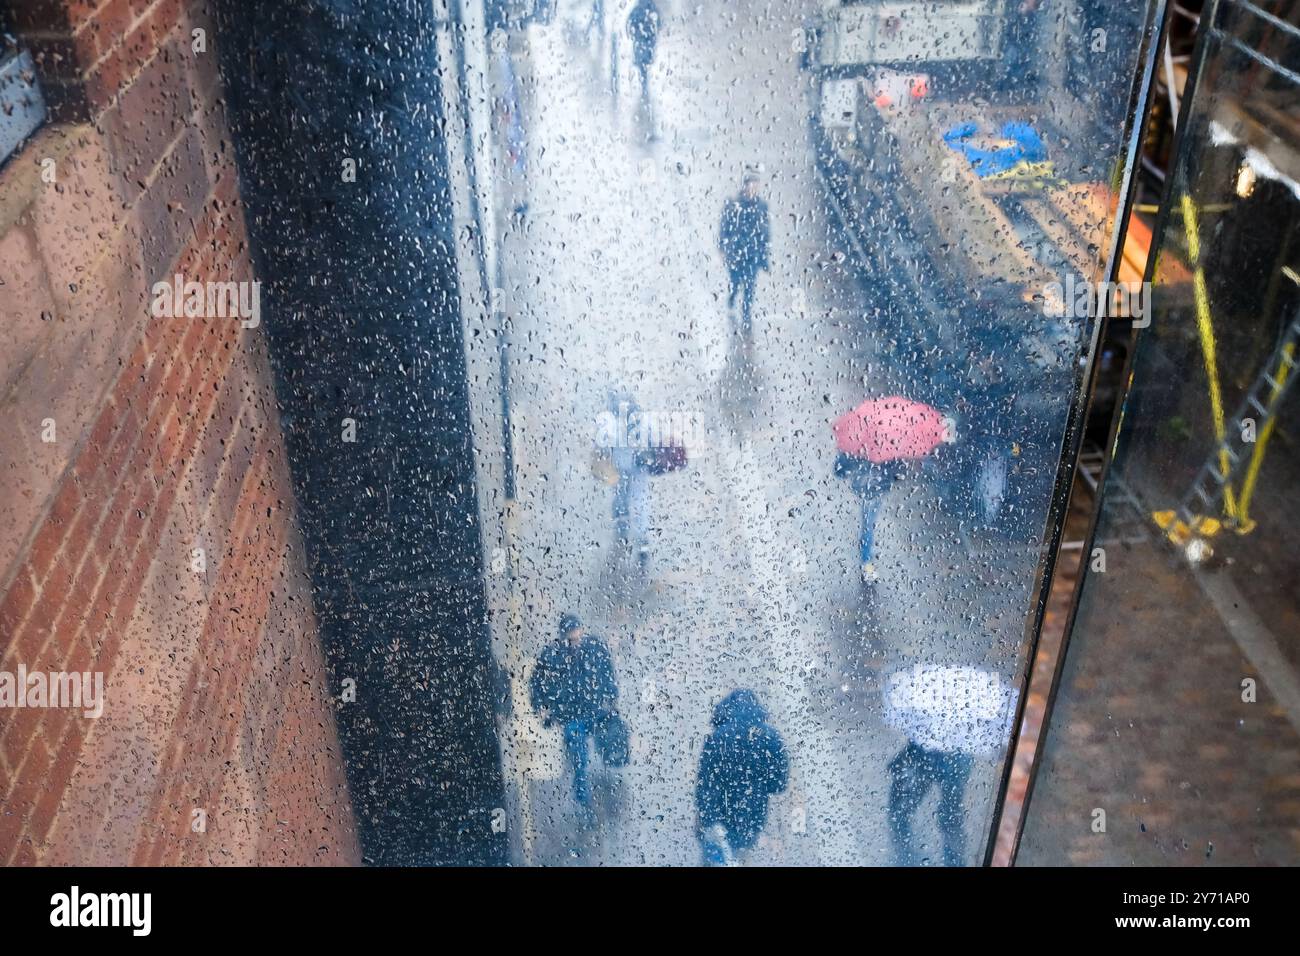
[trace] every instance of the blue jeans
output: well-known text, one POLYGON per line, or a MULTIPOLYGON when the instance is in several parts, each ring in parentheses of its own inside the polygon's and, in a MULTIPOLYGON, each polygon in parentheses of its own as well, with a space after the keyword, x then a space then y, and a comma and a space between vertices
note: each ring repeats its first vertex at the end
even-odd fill
POLYGON ((605 25, 604 0, 593 0, 591 15, 586 28, 586 39, 589 41, 594 31, 600 36, 604 36, 605 25))
POLYGON ((882 472, 874 478, 869 487, 860 488, 859 492, 861 499, 860 560, 863 565, 873 560, 874 536, 877 519, 887 493, 893 482, 893 476, 887 472, 882 472))
POLYGON ((740 333, 748 338, 752 332, 751 318, 752 314, 752 305, 755 292, 757 277, 757 269, 741 268, 731 268, 730 273, 730 288, 728 300, 728 308, 734 307, 737 294, 741 297, 741 314, 740 333))
POLYGON ((649 70, 652 62, 648 59, 643 60, 638 57, 635 61, 635 66, 639 77, 642 102, 648 104, 650 97, 648 82, 649 82, 649 70))
POLYGON ((889 763, 892 779, 888 815, 893 846, 898 866, 914 866, 919 862, 913 842, 912 817, 932 787, 939 786, 940 794, 937 821, 942 837, 944 866, 963 866, 965 840, 962 802, 965 788, 972 770, 973 758, 967 754, 930 750, 911 742, 889 763))
POLYGON ((862 564, 866 564, 872 560, 875 527, 879 512, 883 503, 883 494, 869 497, 864 496, 862 500, 862 509, 860 539, 860 559, 862 564))
POLYGON ((564 725, 563 732, 565 749, 573 774, 574 797, 579 806, 590 807, 592 800, 589 779, 589 771, 591 740, 593 729, 592 722, 587 719, 574 719, 564 725))
POLYGON ((639 554, 648 550, 649 513, 648 490, 648 476, 642 471, 621 472, 614 490, 612 510, 616 542, 622 547, 639 554))

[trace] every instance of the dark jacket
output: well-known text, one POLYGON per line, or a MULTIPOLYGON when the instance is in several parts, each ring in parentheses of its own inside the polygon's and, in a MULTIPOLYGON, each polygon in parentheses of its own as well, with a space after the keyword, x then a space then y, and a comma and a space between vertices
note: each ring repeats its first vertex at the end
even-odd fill
POLYGON ((731 693, 715 708, 712 720, 714 730, 706 740, 701 757, 696 793, 700 829, 704 830, 719 823, 726 828, 733 849, 746 849, 756 842, 766 822, 769 797, 785 789, 788 781, 788 760, 780 735, 767 724, 767 716, 752 691, 740 690, 731 693))
POLYGON ((743 195, 726 201, 722 215, 719 246, 729 270, 735 272, 753 272, 769 268, 770 231, 768 207, 766 202, 759 197, 748 198, 743 195))
POLYGON ((900 475, 903 466, 896 461, 878 463, 839 452, 835 464, 835 475, 839 478, 846 479, 855 493, 865 497, 875 497, 885 494, 900 475))
POLYGON ((590 720, 613 710, 617 701, 617 685, 613 662, 609 651, 603 641, 591 635, 585 635, 578 647, 572 647, 566 638, 560 638, 547 645, 539 657, 530 681, 531 704, 535 710, 548 709, 552 718, 562 723, 578 720, 590 720))
POLYGON ((627 31, 632 40, 634 60, 639 65, 647 65, 652 62, 656 50, 660 19, 659 12, 654 0, 640 0, 628 15, 627 31))

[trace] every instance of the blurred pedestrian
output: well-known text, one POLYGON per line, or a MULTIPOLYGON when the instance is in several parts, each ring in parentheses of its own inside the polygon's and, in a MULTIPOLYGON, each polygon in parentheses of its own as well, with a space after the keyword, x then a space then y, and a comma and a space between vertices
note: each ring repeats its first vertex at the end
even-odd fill
POLYGON ((599 41, 603 41, 605 33, 605 11, 604 0, 592 0, 591 13, 586 27, 585 36, 586 40, 589 44, 594 32, 599 41))
POLYGON ((648 567, 649 551, 650 472, 644 452, 643 413, 635 399, 628 392, 618 391, 611 393, 601 429, 604 435, 598 437, 598 453, 608 459, 608 471, 614 491, 611 508, 616 543, 624 554, 634 559, 639 569, 643 571, 648 567))
POLYGON ((937 786, 939 791, 936 820, 941 835, 943 866, 962 866, 964 861, 965 834, 963 805, 965 789, 973 768, 973 759, 969 754, 926 748, 912 740, 887 764, 892 778, 888 810, 892 845, 897 866, 916 866, 921 858, 916 850, 912 829, 912 817, 931 789, 937 786))
POLYGON ((939 446, 956 440, 956 422, 931 406, 898 396, 868 400, 836 419, 832 427, 838 452, 835 464, 835 476, 847 479, 852 489, 861 499, 861 520, 859 540, 859 555, 863 584, 872 584, 880 577, 874 561, 874 538, 877 520, 884 497, 897 478, 905 461, 925 458, 939 446))
POLYGON ((556 0, 536 0, 531 17, 527 19, 542 25, 549 25, 554 19, 556 11, 556 0))
POLYGON ((649 71, 655 56, 660 24, 660 14, 655 0, 637 0, 628 17, 626 27, 632 42, 634 64, 637 70, 641 86, 641 98, 643 106, 649 107, 650 98, 648 80, 649 71))
POLYGON ((701 756, 696 790, 697 832, 706 866, 735 862, 755 845, 766 823, 770 796, 786 790, 788 779, 788 759, 780 734, 768 724, 768 717, 753 690, 734 690, 715 707, 712 717, 713 732, 706 738, 701 756))
POLYGON ((891 839, 897 865, 916 866, 925 859, 918 851, 912 827, 913 816, 931 790, 937 788, 940 795, 935 817, 941 836, 943 865, 962 866, 965 861, 964 793, 977 756, 993 755, 1007 745, 1018 692, 993 672, 972 666, 918 664, 890 675, 884 686, 884 722, 908 735, 909 741, 888 765, 891 776, 888 815, 891 839))
POLYGON ((841 452, 836 459, 836 476, 847 480, 851 489, 860 500, 859 558, 862 580, 869 584, 878 580, 879 574, 874 559, 874 537, 880 511, 887 493, 898 478, 902 466, 897 460, 878 463, 856 458, 841 452))
POLYGON ((530 683, 530 695, 533 708, 540 713, 547 728, 556 722, 561 726, 565 751, 573 777, 573 795, 584 824, 593 823, 595 818, 589 774, 592 738, 616 711, 618 691, 612 655, 604 641, 593 635, 589 635, 576 615, 566 613, 560 618, 559 637, 543 649, 534 668, 530 683))
POLYGON ((745 175, 741 193, 725 202, 721 220, 719 246, 729 274, 728 308, 733 316, 738 295, 740 299, 740 318, 739 329, 747 344, 752 344, 752 307, 758 272, 770 269, 770 227, 768 205, 759 195, 761 180, 757 171, 752 170, 745 175))

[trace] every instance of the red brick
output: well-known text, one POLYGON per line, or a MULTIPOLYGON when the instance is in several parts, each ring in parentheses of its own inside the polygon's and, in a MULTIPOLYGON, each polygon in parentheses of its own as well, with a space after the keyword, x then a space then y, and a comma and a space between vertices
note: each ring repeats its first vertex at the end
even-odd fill
POLYGON ((92 672, 104 669, 99 666, 97 650, 102 629, 88 626, 83 626, 70 648, 70 652, 65 661, 63 669, 70 673, 92 672))
POLYGON ((122 85, 129 66, 120 48, 111 52, 92 69, 85 78, 85 92, 91 107, 98 113, 102 113, 115 99, 122 85))
POLYGON ((66 600, 68 591, 71 586, 74 570, 66 561, 57 561, 52 564, 47 578, 41 585, 41 604, 50 603, 61 606, 66 600))
POLYGON ((119 408, 110 403, 102 409, 94 424, 81 457, 95 467, 96 458, 104 455, 111 446, 117 433, 121 412, 119 408))
MULTIPOLYGON (((152 317, 154 297, 150 289, 144 311, 148 317, 140 325, 137 336, 130 344, 131 353, 123 366, 123 377, 114 385, 113 400, 119 404, 128 400, 134 401, 145 396, 140 392, 152 353, 155 348, 160 322, 152 317)), ((139 279, 143 287, 143 276, 139 279)))
POLYGON ((10 786, 17 786, 21 766, 30 746, 31 741, 38 731, 43 711, 33 708, 8 708, 0 711, 0 750, 6 763, 14 771, 10 786))
POLYGON ((176 417, 170 417, 166 423, 158 443, 148 464, 148 471, 156 476, 160 476, 165 474, 175 467, 177 450, 182 439, 181 426, 176 417))
POLYGON ((122 472, 138 446, 142 437, 141 420, 141 413, 138 407, 133 406, 127 409, 121 416, 116 440, 102 461, 103 475, 111 484, 130 477, 122 472))
POLYGON ((123 40, 136 17, 130 0, 108 0, 78 29, 77 36, 87 35, 92 38, 96 60, 123 40))
POLYGON ((122 545, 133 552, 138 544, 143 538, 150 511, 157 498, 157 492, 148 481, 141 481, 136 486, 136 495, 128 508, 122 532, 122 545))
MULTIPOLYGON (((134 30, 98 64, 97 70, 114 69, 110 64, 116 64, 114 94, 121 94, 103 119, 115 152, 124 162, 122 175, 127 201, 134 203, 155 169, 182 129, 192 106, 186 71, 175 55, 164 53, 158 56, 158 37, 152 27, 151 16, 134 30)), ((101 96, 107 89, 95 91, 101 96)), ((156 180, 149 188, 157 188, 156 180)))
POLYGON ((66 669, 66 663, 76 636, 84 630, 87 618, 92 606, 93 595, 99 582, 100 573, 89 564, 82 568, 62 608, 54 626, 55 644, 62 646, 62 653, 53 653, 53 659, 58 661, 59 669, 66 669))
POLYGON ((4 657, 6 647, 35 604, 37 593, 29 568, 23 567, 18 571, 0 603, 0 660, 4 657))
MULTIPOLYGON (((40 735, 33 731, 25 739, 26 747, 21 762, 13 762, 17 767, 11 792, 5 801, 20 814, 28 815, 37 802, 51 763, 51 759, 48 749, 40 735)), ((41 710, 25 708, 21 711, 39 717, 45 712, 41 710)))
MULTIPOLYGON (((143 437, 142 432, 122 432, 119 445, 114 447, 108 462, 100 462, 100 469, 85 480, 85 497, 82 504, 82 519, 89 518, 103 522, 116 522, 120 516, 120 507, 123 497, 128 498, 134 493, 133 471, 127 455, 133 460, 143 454, 139 444, 143 437)), ((95 532, 97 541, 99 532, 95 532)))
POLYGON ((11 666, 21 662, 30 667, 34 666, 48 640, 56 617, 61 604, 50 599, 46 593, 42 593, 36 600, 28 617, 22 627, 17 630, 6 651, 3 659, 6 669, 12 670, 11 666))
POLYGON ((47 519, 40 527, 29 550, 28 563, 33 580, 39 585, 43 584, 51 571, 61 548, 67 529, 63 526, 57 525, 47 519))
POLYGON ((46 785, 35 806, 28 824, 28 831, 38 843, 44 843, 48 836, 68 788, 73 778, 90 718, 85 717, 81 711, 68 711, 70 722, 68 731, 57 744, 52 744, 51 764, 46 785))
POLYGON ((25 816, 19 814, 16 807, 11 807, 3 797, 3 793, 7 791, 7 787, 0 787, 0 865, 5 864, 17 850, 20 837, 23 832, 25 821, 25 816))
POLYGON ((130 503, 124 496, 121 500, 114 500, 106 511, 102 521, 96 530, 95 537, 91 545, 90 555, 93 565, 103 572, 113 573, 114 566, 120 561, 122 556, 118 548, 118 535, 125 522, 130 503))
MULTIPOLYGON (((140 832, 136 851, 116 833, 117 859, 203 861, 237 840, 222 828, 223 763, 243 738, 285 763, 255 769, 259 789, 275 778, 285 782, 278 818, 290 821, 288 837, 274 822, 252 840, 259 859, 297 861, 291 834, 323 825, 311 808, 347 797, 343 791, 327 792, 340 775, 308 766, 280 769, 306 757, 333 754, 333 731, 316 714, 290 722, 292 747, 275 747, 285 706, 311 707, 321 693, 319 668, 288 664, 288 644, 253 653, 264 641, 273 593, 287 585, 285 540, 292 518, 279 499, 289 493, 275 406, 253 393, 269 381, 258 336, 241 332, 236 322, 146 320, 148 279, 141 267, 141 203, 123 220, 121 202, 112 207, 115 234, 128 252, 96 248, 97 231, 78 229, 87 253, 66 257, 73 272, 98 258, 135 256, 129 271, 89 270, 106 281, 104 308, 128 317, 113 327, 110 353, 94 359, 103 382, 80 380, 83 438, 69 477, 44 489, 19 531, 45 588, 24 567, 0 599, 0 647, 7 658, 21 652, 29 665, 58 656, 69 670, 111 669, 118 654, 138 653, 130 627, 150 575, 152 600, 165 601, 169 566, 160 566, 159 541, 174 522, 201 520, 217 540, 228 540, 231 554, 215 570, 194 673, 204 677, 201 694, 192 682, 184 697, 130 702, 163 715, 179 704, 175 725, 149 727, 163 769, 147 798, 158 810, 140 832), (188 811, 197 799, 215 811, 207 841, 188 840, 188 811), (293 696, 273 705, 271 692, 249 697, 269 681, 293 690, 293 696), (107 406, 95 409, 96 400, 114 378, 107 406), (112 284, 131 284, 132 293, 114 292, 112 284), (45 524, 28 535, 48 506, 45 524), (200 514, 180 513, 195 504, 200 514)), ((141 22, 95 67, 90 86, 98 104, 118 103, 104 124, 144 206, 179 204, 191 221, 175 221, 168 242, 154 247, 154 267, 175 261, 188 278, 250 278, 243 213, 228 159, 206 162, 199 132, 185 127, 197 114, 218 138, 225 135, 220 103, 202 101, 216 80, 203 80, 187 51, 178 0, 79 3, 74 22, 92 21, 77 34, 83 60, 89 38, 101 53, 127 25, 126 8, 141 22), (173 117, 177 135, 164 139, 158 115, 173 117), (154 82, 174 72, 182 79, 177 85, 154 82), (200 92, 197 112, 189 87, 200 92), (161 112, 142 108, 155 100, 161 112)), ((0 768, 15 754, 34 768, 43 758, 23 756, 36 733, 50 752, 41 798, 20 815, 0 815, 0 856, 23 861, 76 859, 68 840, 104 845, 104 833, 87 823, 105 792, 101 777, 64 791, 77 770, 123 752, 109 725, 88 737, 89 722, 64 711, 43 711, 27 726, 0 725, 0 768), (52 831, 62 846, 45 846, 52 831)), ((313 640, 309 623, 294 632, 307 653, 313 640)), ((319 840, 313 835, 300 860, 310 862, 319 840)), ((323 838, 348 852, 346 835, 323 838)))
MULTIPOLYGON (((123 626, 121 622, 113 621, 112 615, 120 594, 126 585, 119 565, 115 564, 114 568, 102 576, 93 596, 91 605, 86 617, 85 630, 88 634, 94 635, 103 629, 113 626, 123 626)), ((123 557, 119 554, 116 561, 125 563, 123 557)))
POLYGON ((162 47, 168 35, 180 24, 182 8, 181 0, 158 0, 138 29, 141 34, 139 51, 156 50, 162 47))
POLYGON ((19 845, 10 865, 17 867, 33 867, 39 865, 39 855, 25 835, 22 841, 19 845))
POLYGON ((67 476, 60 486, 59 490, 52 504, 49 516, 50 520, 65 525, 69 524, 76 516, 83 503, 83 497, 80 483, 74 475, 67 476))
POLYGON ((72 567, 77 568, 90 553, 95 530, 107 508, 97 509, 87 506, 73 523, 64 539, 61 557, 72 567))
MULTIPOLYGON (((55 767, 60 760, 56 753, 51 759, 51 766, 45 775, 34 805, 31 809, 31 816, 27 821, 27 832, 36 843, 44 843, 64 797, 73 769, 65 770, 69 777, 62 777, 55 767)), ((75 756, 71 764, 75 767, 75 756)))
POLYGON ((103 6, 106 0, 50 0, 63 7, 66 13, 67 21, 71 27, 75 28, 89 19, 99 7, 103 6))

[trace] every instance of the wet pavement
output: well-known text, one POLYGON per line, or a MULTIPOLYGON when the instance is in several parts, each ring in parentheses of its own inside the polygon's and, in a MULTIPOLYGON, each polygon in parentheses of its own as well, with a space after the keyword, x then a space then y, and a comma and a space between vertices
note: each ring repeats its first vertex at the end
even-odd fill
MULTIPOLYGON (((651 75, 653 139, 621 38, 619 80, 610 82, 610 41, 584 43, 563 4, 553 24, 532 26, 512 44, 526 138, 525 215, 511 217, 503 241, 504 302, 512 318, 510 386, 518 491, 513 627, 494 630, 499 655, 515 677, 514 716, 503 734, 505 767, 518 802, 513 814, 519 863, 692 864, 699 861, 692 791, 713 705, 735 687, 755 689, 791 753, 790 786, 773 800, 766 833, 750 863, 882 864, 891 862, 886 822, 890 759, 907 741, 879 720, 879 674, 899 664, 938 659, 1014 671, 1037 547, 1000 538, 969 538, 942 512, 931 472, 916 469, 893 488, 879 519, 876 556, 883 578, 864 599, 857 557, 858 501, 833 472, 831 421, 877 387, 908 388, 873 329, 873 315, 893 305, 851 276, 817 181, 807 127, 813 89, 792 48, 792 33, 816 5, 754 3, 719 10, 666 4, 659 54, 651 75), (621 690, 620 710, 634 731, 632 764, 597 783, 600 823, 590 831, 578 828, 557 729, 544 729, 526 701, 528 668, 566 610, 578 613, 613 649, 621 690), (645 578, 620 562, 613 544, 610 492, 591 472, 593 438, 610 389, 630 391, 644 410, 690 422, 689 467, 651 480, 651 557, 645 578), (772 221, 772 269, 759 277, 753 349, 747 354, 728 333, 726 274, 716 248, 720 211, 750 165, 760 165, 772 221)), ((983 760, 968 787, 968 861, 974 863, 995 787, 996 765, 983 760)), ((922 856, 936 852, 932 794, 916 818, 922 856)))

